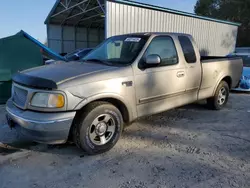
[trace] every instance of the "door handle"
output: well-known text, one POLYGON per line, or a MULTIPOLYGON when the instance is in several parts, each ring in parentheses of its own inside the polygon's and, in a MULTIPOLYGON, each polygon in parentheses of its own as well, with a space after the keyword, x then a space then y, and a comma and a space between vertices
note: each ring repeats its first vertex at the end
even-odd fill
POLYGON ((177 72, 177 76, 178 78, 183 77, 185 76, 185 72, 183 71, 179 71, 181 72, 177 72))

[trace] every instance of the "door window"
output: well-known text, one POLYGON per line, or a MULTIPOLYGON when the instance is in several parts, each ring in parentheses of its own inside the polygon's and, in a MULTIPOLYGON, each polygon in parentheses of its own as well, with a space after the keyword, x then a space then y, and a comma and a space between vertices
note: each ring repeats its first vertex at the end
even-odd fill
POLYGON ((151 42, 148 48, 147 49, 144 57, 146 57, 149 55, 155 54, 159 55, 161 59, 161 63, 160 66, 164 66, 173 65, 178 63, 178 57, 174 42, 173 41, 171 37, 163 36, 159 37, 155 37, 151 42))

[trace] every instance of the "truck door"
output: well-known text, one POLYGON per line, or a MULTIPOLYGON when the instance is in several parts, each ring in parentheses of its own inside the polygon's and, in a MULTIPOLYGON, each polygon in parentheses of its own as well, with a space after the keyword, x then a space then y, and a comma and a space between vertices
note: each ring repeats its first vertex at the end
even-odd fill
POLYGON ((200 59, 198 58, 197 57, 198 52, 195 52, 195 49, 192 42, 189 37, 185 36, 178 36, 179 40, 184 56, 184 60, 186 64, 187 69, 186 70, 186 80, 187 78, 186 87, 186 96, 190 102, 190 103, 196 101, 198 97, 198 93, 200 88, 201 80, 201 76, 202 72, 201 68, 200 59))
POLYGON ((138 67, 134 67, 135 73, 135 83, 138 117, 150 114, 158 113, 177 106, 181 106, 183 103, 182 97, 185 92, 186 82, 186 70, 185 64, 179 62, 178 54, 175 45, 173 38, 169 36, 155 36, 152 40, 140 61, 138 67), (149 66, 145 64, 145 58, 149 55, 153 55, 151 54, 156 54, 160 56, 161 60, 161 63, 155 66, 149 66), (144 65, 142 69, 140 65, 144 65))

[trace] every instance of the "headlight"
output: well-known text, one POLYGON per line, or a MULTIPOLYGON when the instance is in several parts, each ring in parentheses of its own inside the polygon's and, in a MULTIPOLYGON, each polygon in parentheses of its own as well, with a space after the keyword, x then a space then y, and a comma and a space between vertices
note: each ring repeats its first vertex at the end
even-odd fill
POLYGON ((43 93, 36 93, 32 98, 31 102, 31 106, 37 107, 50 108, 60 108, 64 107, 65 103, 65 100, 63 95, 61 94, 43 93))

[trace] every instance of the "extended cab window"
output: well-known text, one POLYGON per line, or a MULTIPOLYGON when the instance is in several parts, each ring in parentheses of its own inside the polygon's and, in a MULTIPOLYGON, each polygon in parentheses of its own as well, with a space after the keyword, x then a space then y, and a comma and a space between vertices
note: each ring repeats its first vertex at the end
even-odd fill
POLYGON ((178 37, 183 51, 185 59, 187 63, 195 63, 197 59, 196 60, 196 56, 193 45, 192 44, 192 43, 188 37, 184 36, 180 36, 178 37))
POLYGON ((147 57, 149 55, 155 54, 159 55, 161 59, 161 63, 160 66, 164 66, 177 64, 178 62, 178 57, 174 42, 173 41, 171 37, 165 36, 161 36, 159 37, 155 37, 151 42, 147 50, 146 49, 145 57, 147 57))

